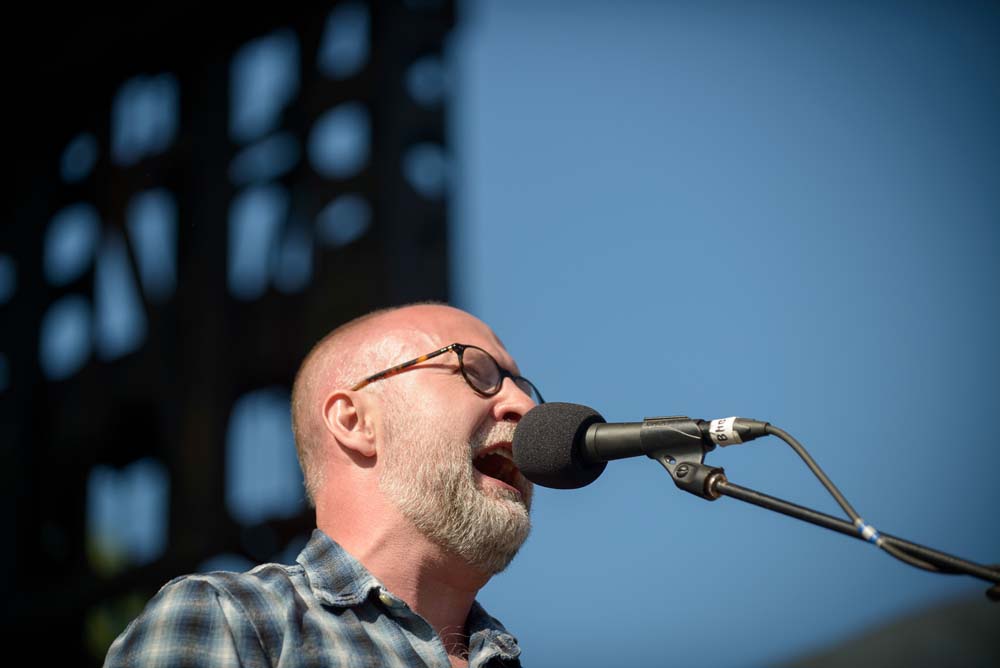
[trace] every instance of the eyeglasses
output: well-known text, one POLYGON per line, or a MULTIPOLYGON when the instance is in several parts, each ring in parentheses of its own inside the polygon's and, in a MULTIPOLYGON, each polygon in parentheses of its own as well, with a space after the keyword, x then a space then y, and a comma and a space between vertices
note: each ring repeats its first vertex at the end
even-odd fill
POLYGON ((475 391, 484 396, 493 396, 499 393, 505 378, 511 378, 515 385, 538 404, 543 404, 544 400, 536 387, 528 379, 513 374, 505 369, 487 352, 479 347, 457 343, 453 343, 432 353, 423 355, 380 372, 366 378, 353 387, 352 391, 359 390, 373 382, 393 376, 415 365, 452 351, 457 355, 461 372, 468 385, 475 391))

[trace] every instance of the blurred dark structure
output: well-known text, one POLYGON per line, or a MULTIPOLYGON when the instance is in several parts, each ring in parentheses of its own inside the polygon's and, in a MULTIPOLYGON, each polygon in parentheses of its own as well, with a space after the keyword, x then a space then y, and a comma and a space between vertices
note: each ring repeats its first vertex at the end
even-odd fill
POLYGON ((15 172, 14 219, 0 228, 0 435, 14 544, 3 551, 4 629, 37 660, 99 666, 108 642, 162 584, 220 553, 236 554, 258 563, 313 527, 313 514, 300 499, 299 512, 246 525, 234 519, 226 503, 226 427, 235 400, 258 387, 289 386, 298 364, 313 343, 332 327, 377 306, 448 297, 446 203, 442 182, 447 93, 442 87, 442 48, 455 19, 452 2, 335 2, 318 10, 192 13, 173 4, 151 3, 105 17, 74 6, 25 18, 8 47, 15 76, 13 139, 15 172), (145 458, 166 470, 168 485, 166 540, 162 553, 140 564, 126 552, 111 555, 88 534, 88 479, 96 466, 118 470, 145 458), (114 301, 130 287, 137 298, 131 308, 114 301), (273 64, 283 57, 294 64, 294 77, 273 64), (85 240, 98 220, 94 251, 85 240), (235 109, 242 94, 251 113, 235 109))
POLYGON ((843 668, 861 666, 877 666, 881 668, 935 668, 941 666, 954 666, 991 668, 1000 664, 1000 646, 996 634, 1000 613, 988 599, 979 595, 969 598, 957 598, 906 614, 896 619, 852 635, 833 646, 814 652, 783 665, 787 668, 843 668))

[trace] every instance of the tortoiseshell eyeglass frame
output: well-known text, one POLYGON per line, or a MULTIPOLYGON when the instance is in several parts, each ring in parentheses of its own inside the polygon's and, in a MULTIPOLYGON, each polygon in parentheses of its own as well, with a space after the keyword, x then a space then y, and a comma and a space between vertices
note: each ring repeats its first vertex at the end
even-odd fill
POLYGON ((526 394, 530 397, 537 397, 537 404, 545 403, 541 394, 535 385, 525 377, 516 375, 503 368, 490 353, 477 346, 453 343, 440 349, 394 366, 367 377, 351 388, 352 391, 357 391, 374 382, 391 377, 409 368, 438 356, 454 351, 458 357, 460 370, 465 381, 476 393, 487 397, 494 396, 500 392, 504 379, 509 378, 526 394), (483 389, 476 386, 466 371, 463 355, 466 349, 474 349, 481 352, 492 361, 498 371, 498 380, 493 388, 483 389), (519 381, 527 384, 528 388, 523 387, 519 381))

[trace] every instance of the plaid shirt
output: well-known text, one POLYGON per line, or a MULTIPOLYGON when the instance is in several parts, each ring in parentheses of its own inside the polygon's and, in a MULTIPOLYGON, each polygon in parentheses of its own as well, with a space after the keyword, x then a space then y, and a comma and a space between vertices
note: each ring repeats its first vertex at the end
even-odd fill
MULTIPOLYGON (((407 604, 387 591, 373 575, 322 532, 317 529, 293 566, 265 564, 243 574, 224 572, 184 576, 167 583, 110 647, 104 668, 124 666, 217 666, 253 668, 269 666, 292 668, 319 666, 376 667, 451 666, 443 644, 434 629, 407 604)), ((520 666, 517 641, 474 601, 467 620, 470 667, 520 666)))

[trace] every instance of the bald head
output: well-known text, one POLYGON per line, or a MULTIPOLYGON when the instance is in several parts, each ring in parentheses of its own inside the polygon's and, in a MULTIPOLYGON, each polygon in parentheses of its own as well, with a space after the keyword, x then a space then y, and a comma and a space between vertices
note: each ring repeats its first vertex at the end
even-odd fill
MULTIPOLYGON (((452 342, 445 339, 449 331, 472 324, 486 341, 502 348, 502 344, 487 326, 464 311, 442 304, 423 303, 381 310, 362 316, 335 329, 316 344, 304 360, 296 376, 292 393, 292 426, 307 493, 311 506, 324 482, 322 474, 329 437, 323 423, 323 403, 333 391, 349 389, 366 377, 411 358, 452 342)), ((392 385, 387 383, 374 383, 364 390, 384 395, 392 385)))

